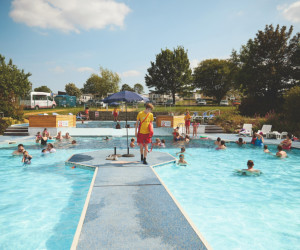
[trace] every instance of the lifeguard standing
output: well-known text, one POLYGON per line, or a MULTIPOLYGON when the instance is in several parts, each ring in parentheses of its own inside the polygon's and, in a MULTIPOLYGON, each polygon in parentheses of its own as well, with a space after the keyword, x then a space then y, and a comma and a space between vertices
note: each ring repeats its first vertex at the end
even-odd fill
POLYGON ((140 147, 141 160, 143 164, 147 164, 146 157, 147 159, 148 148, 148 144, 152 142, 153 130, 153 115, 151 112, 154 108, 152 104, 148 103, 145 106, 145 110, 138 113, 137 120, 135 127, 135 135, 137 138, 137 143, 140 147))

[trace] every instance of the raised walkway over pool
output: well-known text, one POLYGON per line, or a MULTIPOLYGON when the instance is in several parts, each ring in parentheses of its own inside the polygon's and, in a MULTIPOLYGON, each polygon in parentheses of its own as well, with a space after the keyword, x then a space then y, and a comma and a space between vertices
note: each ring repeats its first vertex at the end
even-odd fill
MULTIPOLYGON (((147 158, 149 165, 145 165, 141 164, 139 150, 130 150, 136 156, 130 158, 120 157, 117 161, 105 160, 106 156, 113 153, 113 150, 103 150, 73 155, 66 163, 79 166, 77 167, 95 168, 95 174, 91 186, 73 242, 72 249, 211 249, 208 245, 187 216, 156 174, 151 167, 174 162, 175 158, 167 153, 159 152, 151 152, 147 158)), ((126 150, 119 150, 117 154, 124 154, 126 150)))

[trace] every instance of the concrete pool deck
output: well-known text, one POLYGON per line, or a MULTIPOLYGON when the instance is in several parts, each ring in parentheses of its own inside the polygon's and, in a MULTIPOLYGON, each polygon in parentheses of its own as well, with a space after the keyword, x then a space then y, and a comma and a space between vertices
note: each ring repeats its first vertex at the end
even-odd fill
MULTIPOLYGON (((95 168, 95 173, 85 207, 74 238, 73 244, 71 249, 211 249, 207 243, 187 216, 178 203, 162 182, 153 169, 154 166, 171 163, 175 163, 175 158, 167 153, 152 151, 147 159, 149 165, 145 165, 141 164, 139 150, 131 150, 135 157, 128 158, 120 157, 118 161, 105 160, 105 157, 114 152, 108 149, 73 155, 66 163, 95 168)), ((125 150, 119 150, 117 154, 124 154, 125 150)))

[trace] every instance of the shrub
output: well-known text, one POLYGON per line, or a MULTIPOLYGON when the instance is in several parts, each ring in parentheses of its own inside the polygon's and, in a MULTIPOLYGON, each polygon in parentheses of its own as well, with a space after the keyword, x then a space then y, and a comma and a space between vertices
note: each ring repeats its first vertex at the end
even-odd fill
POLYGON ((284 107, 286 116, 288 120, 296 122, 300 122, 300 86, 296 86, 292 88, 285 94, 284 98, 285 102, 284 107))

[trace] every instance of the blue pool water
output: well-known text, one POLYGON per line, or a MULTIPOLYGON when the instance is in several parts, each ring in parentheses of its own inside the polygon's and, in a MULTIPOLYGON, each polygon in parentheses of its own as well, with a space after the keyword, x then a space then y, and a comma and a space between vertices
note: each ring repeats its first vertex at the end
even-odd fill
MULTIPOLYGON (((204 140, 194 140, 185 145, 187 149, 186 159, 190 164, 186 167, 179 167, 173 164, 155 168, 156 171, 206 239, 214 249, 296 249, 300 244, 300 199, 299 195, 300 167, 300 150, 292 149, 287 159, 279 159, 263 153, 261 148, 255 148, 249 145, 241 147, 231 143, 226 151, 216 151, 212 141, 204 140), (234 173, 234 169, 245 168, 248 159, 254 160, 255 167, 264 173, 260 176, 240 176, 234 173)), ((16 145, 8 146, 0 146, 0 169, 0 223, 1 227, 0 242, 0 249, 69 249, 73 239, 93 174, 92 170, 73 169, 63 164, 72 154, 107 148, 126 148, 126 138, 116 138, 106 141, 99 137, 77 137, 77 145, 72 146, 69 141, 55 142, 57 153, 44 156, 40 155, 41 147, 32 142, 24 146, 34 158, 31 165, 24 167, 21 163, 21 157, 10 155, 16 145)), ((173 144, 170 138, 165 137, 167 147, 163 149, 156 149, 175 155, 183 144, 173 144)), ((275 152, 275 146, 269 146, 270 150, 275 152)))
MULTIPOLYGON (((208 242, 215 249, 299 249, 300 241, 300 150, 294 149, 288 152, 288 158, 282 159, 263 153, 262 149, 247 145, 240 147, 232 143, 228 144, 228 149, 223 151, 214 149, 213 141, 193 141, 187 148, 186 161, 190 164, 186 167, 179 167, 175 164, 155 168, 156 171, 187 213, 208 242), (262 170, 263 174, 259 176, 239 176, 233 170, 246 168, 246 162, 250 159, 254 160, 255 168, 262 170)), ((179 150, 172 148, 164 150, 174 155, 179 150)), ((275 146, 269 146, 270 150, 275 153, 275 146)))

